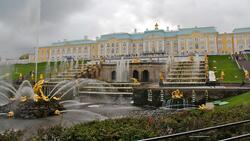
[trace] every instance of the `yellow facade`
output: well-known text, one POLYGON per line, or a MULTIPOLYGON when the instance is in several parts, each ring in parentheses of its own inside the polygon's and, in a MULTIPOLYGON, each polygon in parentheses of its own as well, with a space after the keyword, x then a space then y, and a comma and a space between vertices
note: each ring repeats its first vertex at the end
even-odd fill
POLYGON ((243 32, 241 33, 235 33, 234 36, 234 42, 235 52, 239 52, 245 50, 250 50, 250 32, 243 32))
POLYGON ((66 56, 70 56, 76 59, 81 59, 94 60, 102 58, 119 58, 123 56, 128 57, 132 57, 136 56, 145 57, 154 55, 173 56, 186 56, 192 54, 206 55, 229 54, 246 50, 250 50, 250 28, 244 28, 234 29, 233 33, 223 33, 221 34, 216 31, 215 27, 204 27, 184 28, 180 28, 176 31, 173 31, 158 29, 158 23, 154 30, 147 30, 143 32, 139 33, 114 33, 102 35, 95 40, 90 40, 86 38, 82 40, 66 41, 61 42, 50 45, 52 46, 43 47, 39 48, 38 59, 39 62, 49 61, 47 60, 53 61, 62 60, 66 56))
POLYGON ((201 55, 208 54, 217 54, 217 38, 218 34, 216 33, 207 33, 193 32, 192 34, 184 35, 182 35, 178 36, 178 44, 180 55, 188 55, 197 53, 201 55))
POLYGON ((234 47, 233 34, 231 33, 222 33, 224 34, 219 34, 218 39, 218 54, 233 54, 234 52, 234 47))
POLYGON ((44 48, 38 48, 38 61, 40 62, 44 62, 48 61, 49 56, 50 48, 46 47, 44 48))

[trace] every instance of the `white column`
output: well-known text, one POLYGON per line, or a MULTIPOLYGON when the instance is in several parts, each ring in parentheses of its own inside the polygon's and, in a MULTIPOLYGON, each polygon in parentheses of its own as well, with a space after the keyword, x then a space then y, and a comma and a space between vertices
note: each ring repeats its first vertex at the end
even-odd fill
POLYGON ((127 41, 126 46, 126 54, 128 55, 129 54, 128 49, 129 51, 129 43, 127 41))

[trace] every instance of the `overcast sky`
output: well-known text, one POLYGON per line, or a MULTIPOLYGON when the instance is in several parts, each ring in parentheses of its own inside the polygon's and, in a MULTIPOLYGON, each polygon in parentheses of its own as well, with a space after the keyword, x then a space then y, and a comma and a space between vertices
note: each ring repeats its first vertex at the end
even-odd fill
POLYGON ((38 0, 0 0, 0 57, 15 57, 25 52, 32 52, 37 44, 37 40, 38 26, 39 28, 39 46, 43 46, 48 45, 59 40, 68 39, 82 39, 86 34, 90 38, 96 39, 95 37, 105 33, 122 32, 133 32, 135 27, 138 32, 143 32, 146 28, 153 29, 155 22, 158 22, 160 28, 165 30, 168 25, 173 31, 179 25, 182 27, 207 26, 215 26, 219 32, 231 32, 236 27, 250 27, 250 13, 249 8, 250 4, 250 0, 41 0, 41 4, 38 0))

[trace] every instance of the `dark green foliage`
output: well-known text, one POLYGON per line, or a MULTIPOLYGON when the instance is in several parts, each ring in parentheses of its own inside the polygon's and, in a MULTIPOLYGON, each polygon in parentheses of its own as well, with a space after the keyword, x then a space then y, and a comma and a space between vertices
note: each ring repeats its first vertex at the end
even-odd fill
POLYGON ((3 132, 5 133, 0 134, 0 141, 21 141, 21 136, 24 134, 20 131, 6 130, 8 131, 3 132))
POLYGON ((45 101, 39 100, 38 102, 34 102, 34 101, 30 99, 24 102, 20 102, 17 106, 19 107, 15 112, 15 117, 17 117, 27 119, 38 118, 42 118, 50 116, 53 116, 55 111, 58 110, 64 110, 63 106, 58 103, 60 102, 53 99, 52 99, 49 101, 45 101))
POLYGON ((121 141, 136 140, 143 138, 145 138, 157 135, 147 123, 147 119, 137 119, 125 118, 123 119, 118 119, 101 121, 95 121, 76 125, 70 128, 57 127, 53 127, 49 129, 45 129, 39 130, 37 137, 35 137, 35 139, 40 140, 48 140, 59 139, 67 141, 101 141, 108 141, 117 140, 121 141))
POLYGON ((20 60, 29 59, 29 54, 24 54, 19 57, 20 60))
MULTIPOLYGON (((166 116, 157 116, 147 117, 133 118, 113 119, 101 121, 95 121, 87 123, 78 124, 70 128, 66 128, 58 126, 47 129, 43 129, 39 130, 37 136, 32 139, 39 140, 51 140, 60 139, 60 141, 102 141, 102 140, 107 141, 117 140, 122 141, 138 140, 139 139, 157 136, 170 134, 202 128, 243 120, 250 119, 250 106, 238 106, 233 108, 219 108, 212 111, 203 111, 195 110, 179 112, 178 113, 166 116)), ((247 124, 234 127, 229 127, 222 129, 205 132, 193 135, 197 136, 198 135, 209 136, 208 140, 216 140, 230 137, 245 133, 250 132, 249 124, 247 124)), ((174 140, 196 140, 196 138, 183 137, 179 137, 174 140)))

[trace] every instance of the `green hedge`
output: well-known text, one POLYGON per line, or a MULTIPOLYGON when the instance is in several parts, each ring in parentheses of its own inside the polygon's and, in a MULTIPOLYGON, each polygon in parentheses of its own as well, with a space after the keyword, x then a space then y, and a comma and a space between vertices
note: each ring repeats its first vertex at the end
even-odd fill
MULTIPOLYGON (((114 120, 97 121, 86 123, 78 124, 70 128, 65 128, 58 126, 47 129, 43 129, 39 130, 37 135, 31 139, 34 140, 40 141, 44 140, 53 140, 57 139, 63 141, 79 141, 83 140, 90 141, 111 141, 115 140, 124 141, 136 140, 144 138, 153 137, 161 135, 171 134, 186 131, 207 127, 225 123, 233 122, 248 119, 250 119, 250 106, 238 106, 233 108, 219 108, 209 112, 195 110, 189 111, 180 112, 172 115, 151 117, 131 118, 114 119, 114 120)), ((206 132, 202 133, 202 135, 210 136, 209 140, 216 140, 226 138, 250 131, 249 125, 244 125, 239 128, 231 127, 223 129, 206 132)), ((182 137, 175 140, 197 140, 192 138, 182 137)))

